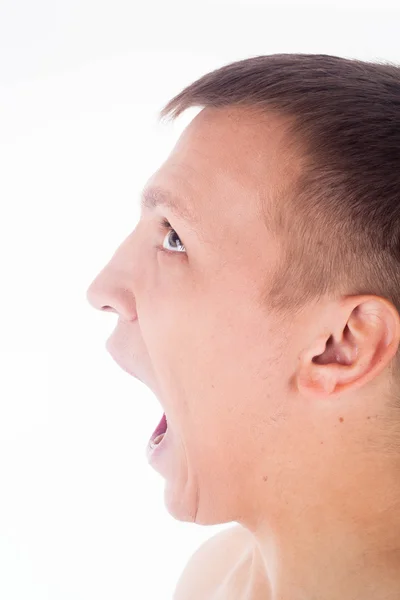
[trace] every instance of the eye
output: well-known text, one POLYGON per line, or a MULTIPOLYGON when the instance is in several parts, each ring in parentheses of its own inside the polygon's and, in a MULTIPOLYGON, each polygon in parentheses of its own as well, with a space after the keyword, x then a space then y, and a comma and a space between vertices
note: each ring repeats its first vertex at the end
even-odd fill
POLYGON ((162 228, 168 232, 164 239, 162 247, 160 249, 173 253, 182 252, 186 252, 185 246, 182 243, 177 233, 171 226, 169 222, 164 218, 161 223, 162 228), (164 245, 167 244, 167 246, 164 245))

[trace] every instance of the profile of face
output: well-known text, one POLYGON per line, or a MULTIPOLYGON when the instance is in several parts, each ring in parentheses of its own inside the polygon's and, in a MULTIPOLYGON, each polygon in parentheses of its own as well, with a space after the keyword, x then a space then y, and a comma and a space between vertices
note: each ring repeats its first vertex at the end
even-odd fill
MULTIPOLYGON (((174 198, 175 208, 169 203, 144 204, 139 222, 88 288, 88 299, 95 308, 114 311, 120 319, 106 347, 121 366, 144 382, 155 393, 167 418, 168 429, 154 455, 153 465, 165 479, 165 504, 175 519, 205 524, 251 521, 263 502, 263 510, 275 512, 304 486, 319 499, 332 467, 346 462, 345 431, 359 421, 359 410, 329 399, 329 385, 353 385, 344 370, 349 365, 386 335, 386 330, 377 328, 375 338, 368 326, 368 311, 375 311, 374 301, 357 308, 357 297, 335 306, 328 301, 312 304, 285 324, 264 308, 261 298, 279 262, 280 246, 266 226, 265 201, 272 207, 284 182, 295 177, 297 165, 283 150, 284 121, 274 115, 261 121, 243 109, 204 109, 189 123, 168 158, 145 185, 150 197, 155 188, 174 198), (327 374, 319 388, 316 382, 325 365, 327 374), (331 335, 337 343, 330 346, 331 335)), ((352 373, 355 387, 376 377, 396 351, 396 341, 390 338, 375 361, 352 373)), ((390 307, 380 321, 399 334, 390 307)), ((364 413, 373 415, 373 406, 365 401, 364 413)))

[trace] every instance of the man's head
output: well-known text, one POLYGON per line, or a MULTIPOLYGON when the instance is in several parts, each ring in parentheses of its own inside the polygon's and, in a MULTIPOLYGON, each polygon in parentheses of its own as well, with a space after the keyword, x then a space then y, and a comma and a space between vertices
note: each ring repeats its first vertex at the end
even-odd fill
POLYGON ((277 519, 293 502, 311 506, 330 501, 352 515, 362 492, 371 488, 369 508, 359 508, 358 517, 362 522, 380 501, 372 488, 378 477, 391 479, 400 461, 400 418, 395 422, 396 356, 400 335, 400 69, 323 56, 277 55, 251 59, 229 65, 196 81, 168 104, 162 114, 179 114, 190 106, 205 106, 183 133, 169 157, 147 182, 140 222, 91 285, 87 297, 97 309, 112 309, 121 317, 110 348, 118 361, 144 381, 158 397, 169 421, 160 466, 165 480, 167 509, 178 519, 210 524, 238 521, 255 528, 262 515, 277 519), (156 201, 165 194, 176 200, 177 210, 156 201))

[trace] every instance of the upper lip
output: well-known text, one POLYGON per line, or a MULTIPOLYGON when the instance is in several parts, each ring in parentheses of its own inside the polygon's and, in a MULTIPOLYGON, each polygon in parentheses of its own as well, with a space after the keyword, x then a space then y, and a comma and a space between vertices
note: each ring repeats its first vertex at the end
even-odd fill
POLYGON ((118 360, 109 347, 107 341, 106 346, 107 352, 110 354, 113 359, 121 368, 124 371, 135 378, 141 381, 143 381, 133 372, 132 368, 119 360, 118 360))
POLYGON ((116 357, 111 348, 111 345, 109 344, 109 340, 107 340, 106 347, 107 351, 111 356, 116 363, 121 367, 121 369, 130 375, 142 382, 149 389, 153 391, 154 391, 153 385, 152 387, 151 384, 147 383, 137 375, 127 363, 123 362, 116 357))

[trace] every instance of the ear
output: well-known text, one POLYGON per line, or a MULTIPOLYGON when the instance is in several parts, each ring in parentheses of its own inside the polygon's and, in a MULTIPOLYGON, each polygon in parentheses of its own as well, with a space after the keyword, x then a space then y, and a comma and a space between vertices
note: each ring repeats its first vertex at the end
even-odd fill
POLYGON ((378 296, 350 296, 344 298, 333 315, 329 333, 324 334, 302 353, 299 360, 300 364, 296 377, 297 387, 302 395, 310 397, 325 397, 361 387, 382 372, 397 352, 400 339, 400 320, 399 313, 391 302, 378 296))

